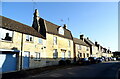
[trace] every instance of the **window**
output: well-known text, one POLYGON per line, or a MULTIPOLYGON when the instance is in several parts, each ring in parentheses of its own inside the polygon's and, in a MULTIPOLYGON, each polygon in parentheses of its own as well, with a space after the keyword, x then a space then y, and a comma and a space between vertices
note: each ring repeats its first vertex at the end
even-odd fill
POLYGON ((1 28, 0 29, 0 40, 12 41, 13 35, 13 31, 8 30, 1 28))
POLYGON ((33 36, 30 35, 26 35, 26 41, 33 41, 33 36))
POLYGON ((68 58, 71 58, 71 53, 72 52, 68 51, 68 58))
POLYGON ((86 47, 86 51, 89 51, 89 47, 86 47))
POLYGON ((87 52, 87 57, 89 57, 89 54, 87 52))
POLYGON ((65 52, 62 52, 62 57, 64 60, 65 56, 65 52))
POLYGON ((78 58, 81 58, 82 57, 82 53, 79 53, 78 51, 78 58))
POLYGON ((42 38, 38 38, 38 42, 39 44, 43 44, 42 38))
POLYGON ((41 56, 40 58, 40 53, 36 52, 36 55, 35 60, 40 60, 41 56))
POLYGON ((80 53, 80 57, 82 57, 82 53, 80 53))
POLYGON ((57 45, 57 37, 55 37, 53 38, 54 44, 55 45, 57 45))
POLYGON ((78 45, 78 49, 81 50, 82 49, 81 45, 78 45))
POLYGON ((63 27, 60 27, 58 31, 60 35, 61 34, 64 35, 64 31, 63 27))
POLYGON ((84 56, 85 59, 85 53, 83 54, 84 56))
POLYGON ((71 40, 68 40, 68 44, 69 48, 71 44, 70 41, 71 40))
POLYGON ((53 58, 58 58, 58 54, 57 49, 54 49, 53 52, 53 58))
POLYGON ((30 53, 31 52, 25 51, 23 54, 24 57, 29 57, 30 53))

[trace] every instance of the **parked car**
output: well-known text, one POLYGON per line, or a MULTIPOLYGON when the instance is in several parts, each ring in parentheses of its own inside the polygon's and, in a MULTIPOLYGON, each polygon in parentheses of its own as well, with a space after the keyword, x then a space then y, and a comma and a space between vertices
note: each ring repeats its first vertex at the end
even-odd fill
POLYGON ((90 62, 90 64, 94 64, 97 63, 97 58, 95 57, 89 57, 88 59, 90 62))
POLYGON ((104 61, 105 60, 101 57, 97 57, 99 58, 96 58, 98 64, 99 63, 104 61))
POLYGON ((85 65, 89 64, 89 62, 88 58, 79 58, 79 61, 78 59, 77 64, 81 65, 85 65))
POLYGON ((116 58, 114 56, 113 61, 116 61, 116 58))
POLYGON ((120 57, 117 57, 116 60, 120 60, 120 57))

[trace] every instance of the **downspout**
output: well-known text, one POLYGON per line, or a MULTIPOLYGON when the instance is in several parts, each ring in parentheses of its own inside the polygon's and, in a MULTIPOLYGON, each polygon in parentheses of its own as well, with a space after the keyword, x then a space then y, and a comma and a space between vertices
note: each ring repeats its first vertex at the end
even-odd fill
POLYGON ((22 32, 21 44, 21 54, 20 65, 20 70, 22 70, 22 57, 23 45, 23 34, 22 32))
POLYGON ((74 57, 74 62, 76 62, 76 50, 75 43, 73 41, 73 45, 74 57))

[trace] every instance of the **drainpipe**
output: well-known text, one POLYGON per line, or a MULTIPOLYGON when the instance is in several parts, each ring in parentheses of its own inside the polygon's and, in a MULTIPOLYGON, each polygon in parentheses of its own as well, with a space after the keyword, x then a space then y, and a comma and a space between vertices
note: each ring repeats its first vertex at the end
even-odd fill
POLYGON ((73 41, 73 46, 74 58, 73 59, 75 63, 76 61, 76 50, 75 43, 73 41))
POLYGON ((22 32, 21 43, 21 54, 20 65, 20 70, 22 70, 22 57, 23 45, 23 34, 22 32))

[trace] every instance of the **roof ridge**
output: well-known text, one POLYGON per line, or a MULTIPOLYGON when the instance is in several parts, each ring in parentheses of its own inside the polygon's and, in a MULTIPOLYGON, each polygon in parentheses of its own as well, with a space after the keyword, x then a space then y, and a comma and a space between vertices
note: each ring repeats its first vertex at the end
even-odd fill
POLYGON ((17 21, 6 17, 4 16, 0 16, 0 17, 4 17, 5 18, 16 22, 22 25, 24 25, 28 27, 32 27, 28 25, 17 21))
MULTIPOLYGON (((61 26, 56 24, 43 18, 41 19, 43 19, 48 22, 56 26, 61 27, 63 26, 61 26)), ((70 30, 66 29, 64 30, 66 30, 70 32, 72 32, 70 30)), ((40 18, 42 17, 38 17, 40 18)))

